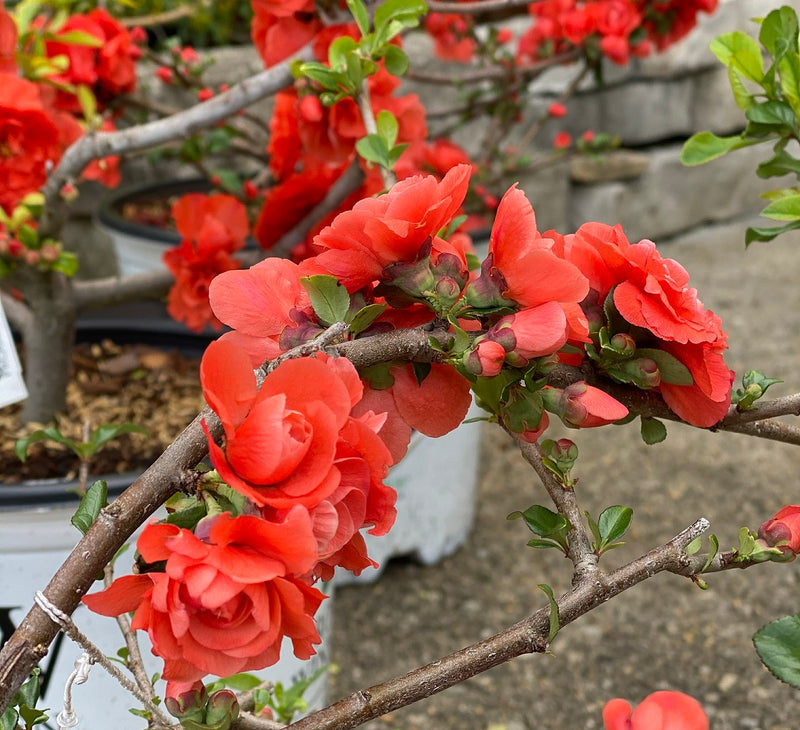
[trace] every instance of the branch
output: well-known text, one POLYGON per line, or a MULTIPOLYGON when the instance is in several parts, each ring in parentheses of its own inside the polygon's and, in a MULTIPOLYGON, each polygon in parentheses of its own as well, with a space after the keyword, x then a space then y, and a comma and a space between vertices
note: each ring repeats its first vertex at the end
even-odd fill
MULTIPOLYGON (((193 469, 207 454, 207 443, 201 424, 204 419, 214 439, 219 442, 222 436, 222 426, 215 414, 206 407, 150 467, 111 504, 104 509, 55 574, 43 592, 46 601, 68 615, 74 611, 80 600, 117 551, 166 499, 180 488, 183 470, 193 469)), ((33 606, 0 652, 0 714, 7 707, 17 690, 44 656, 60 627, 38 604, 33 606)), ((397 331, 336 345, 338 353, 347 357, 359 368, 399 358, 434 361, 441 355, 428 345, 430 336, 445 341, 446 332, 418 329, 406 331, 397 331)))
POLYGON ((164 267, 158 270, 122 276, 114 276, 88 280, 74 281, 74 287, 75 305, 78 312, 100 307, 149 298, 160 299, 166 295, 174 280, 172 274, 164 267))
POLYGON ((800 416, 800 392, 772 400, 757 402, 753 409, 743 411, 739 411, 735 405, 731 406, 729 413, 722 421, 722 426, 735 425, 772 418, 784 415, 800 416))
MULTIPOLYGON (((95 131, 87 133, 66 150, 59 164, 42 188, 46 201, 47 217, 43 223, 43 230, 50 231, 57 230, 66 216, 66 204, 60 197, 59 192, 64 184, 75 179, 92 160, 109 156, 145 150, 191 134, 225 119, 241 109, 292 84, 293 78, 290 68, 294 59, 289 59, 238 83, 229 90, 172 116, 120 131, 110 132, 95 131)), ((305 59, 310 57, 310 51, 307 47, 301 51, 296 58, 305 59)))
POLYGON ((523 440, 516 434, 512 433, 524 457, 537 473, 557 509, 570 523, 571 529, 568 535, 568 550, 567 555, 574 565, 573 585, 597 571, 598 557, 592 548, 590 536, 586 529, 582 512, 578 504, 574 490, 563 486, 543 463, 541 447, 523 440))
POLYGON ((526 10, 529 5, 543 0, 473 0, 462 2, 450 2, 439 0, 428 0, 427 4, 429 13, 466 14, 486 18, 497 15, 504 17, 515 14, 519 14, 519 10, 526 10))
MULTIPOLYGON (((547 651, 551 608, 547 606, 500 633, 396 678, 357 692, 288 726, 294 730, 348 730, 375 718, 428 697, 520 655, 547 651)), ((560 627, 565 626, 615 596, 662 571, 677 572, 684 570, 689 558, 684 551, 685 547, 709 527, 708 521, 701 518, 668 542, 607 575, 600 573, 581 581, 557 600, 560 627)))

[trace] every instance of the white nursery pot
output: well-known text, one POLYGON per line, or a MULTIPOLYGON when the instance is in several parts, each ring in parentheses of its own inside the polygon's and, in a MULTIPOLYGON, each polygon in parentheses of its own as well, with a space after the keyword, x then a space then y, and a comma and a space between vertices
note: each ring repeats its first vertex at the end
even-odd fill
MULTIPOLYGON (((0 507, 0 620, 17 626, 32 605, 35 592, 43 589, 80 538, 80 532, 69 523, 77 502, 67 504, 16 508, 0 507)), ((93 665, 86 684, 73 686, 73 708, 78 717, 81 730, 142 730, 146 721, 131 714, 128 708, 141 708, 136 699, 128 694, 101 666, 93 665)), ((287 687, 330 663, 330 640, 332 628, 332 596, 323 601, 317 613, 317 626, 323 642, 317 649, 317 655, 304 662, 293 656, 290 640, 284 639, 281 660, 275 665, 254 674, 287 687)), ((50 709, 51 725, 55 728, 55 717, 62 709, 65 684, 83 650, 60 633, 42 664, 47 686, 38 706, 50 709)), ((75 623, 107 656, 114 657, 124 643, 115 619, 94 614, 81 604, 72 617, 75 623)), ((305 696, 311 710, 321 709, 326 703, 326 678, 324 674, 306 690, 305 696)), ((150 676, 163 668, 161 660, 151 654, 147 634, 138 630, 136 635, 142 648, 143 660, 150 676)), ((135 535, 130 547, 116 562, 116 577, 130 572, 134 551, 135 535)), ((322 586, 323 593, 331 594, 331 586, 322 586)), ((90 592, 103 589, 98 581, 90 592)), ((163 697, 164 682, 156 685, 163 697)))
MULTIPOLYGON (((410 557, 425 565, 433 564, 453 553, 466 541, 474 521, 477 496, 481 422, 462 424, 455 430, 440 438, 429 438, 417 432, 413 434, 406 456, 391 470, 385 482, 397 490, 397 517, 394 525, 388 534, 380 537, 364 534, 369 556, 379 564, 378 568, 367 568, 357 577, 346 571, 337 570, 335 582, 339 585, 370 582, 378 578, 388 560, 394 557, 410 557)), ((486 413, 473 404, 465 418, 473 418, 486 413)))

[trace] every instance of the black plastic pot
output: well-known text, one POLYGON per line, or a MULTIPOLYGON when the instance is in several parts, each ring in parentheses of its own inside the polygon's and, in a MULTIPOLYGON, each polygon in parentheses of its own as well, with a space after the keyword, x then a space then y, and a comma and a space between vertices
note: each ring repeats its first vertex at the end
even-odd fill
MULTIPOLYGON (((119 344, 145 344, 160 348, 177 350, 185 354, 200 357, 213 337, 207 334, 196 334, 187 330, 180 324, 168 318, 151 317, 146 307, 140 316, 119 317, 99 314, 79 321, 77 328, 77 341, 82 342, 97 342, 108 338, 119 344)), ((77 506, 80 499, 77 493, 78 480, 48 479, 23 481, 18 484, 0 484, 0 510, 4 511, 39 506, 43 507, 73 503, 77 506)), ((95 477, 106 480, 110 497, 118 495, 139 476, 139 472, 128 472, 120 474, 111 474, 95 477)), ((138 303, 129 307, 128 311, 132 314, 142 305, 138 303)))

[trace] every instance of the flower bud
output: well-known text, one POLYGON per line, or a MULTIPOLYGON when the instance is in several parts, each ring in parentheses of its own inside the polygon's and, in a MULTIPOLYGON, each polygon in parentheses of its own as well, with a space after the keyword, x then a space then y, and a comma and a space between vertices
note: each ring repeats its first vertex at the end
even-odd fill
POLYGON ((502 318, 486 335, 492 339, 501 342, 508 353, 508 361, 514 365, 523 366, 531 359, 548 355, 559 350, 567 341, 567 321, 563 310, 557 302, 547 302, 538 306, 523 309, 516 313, 502 318))
POLYGON ((758 530, 758 535, 771 547, 777 547, 784 553, 796 556, 800 549, 800 505, 789 505, 780 510, 773 518, 764 522, 758 530), (777 543, 786 543, 781 545, 777 543))
POLYGON ((465 299, 468 305, 476 309, 492 309, 505 306, 514 306, 514 302, 504 298, 500 292, 507 290, 508 286, 503 276, 493 265, 493 255, 489 254, 486 259, 482 262, 480 275, 465 288, 465 299))
POLYGON ((186 719, 198 722, 203 722, 205 718, 205 711, 207 696, 204 684, 199 680, 190 685, 183 683, 168 683, 165 705, 170 714, 182 720, 186 719))
POLYGON ((547 408, 553 412, 557 413, 566 425, 581 428, 587 428, 600 426, 612 423, 628 415, 628 409, 622 404, 602 390, 588 385, 584 382, 578 382, 569 386, 558 394, 557 401, 551 391, 559 392, 555 388, 545 387, 542 394, 547 408))
POLYGON ((648 389, 656 387, 661 383, 661 375, 657 365, 651 358, 634 358, 634 359, 621 362, 614 364, 613 368, 609 369, 609 374, 613 377, 617 377, 624 382, 632 384, 641 389, 648 389))
POLYGON ((474 348, 465 355, 464 364, 467 370, 474 375, 486 377, 493 377, 499 374, 506 356, 506 352, 502 345, 490 339, 483 338, 475 344, 474 348))
POLYGON ((631 336, 626 333, 619 333, 610 338, 610 346, 620 354, 627 355, 633 355, 636 350, 636 342, 631 336))
POLYGON ((206 709, 205 724, 214 730, 227 730, 239 714, 239 706, 237 698, 234 692, 228 689, 222 689, 212 694, 208 701, 206 709))

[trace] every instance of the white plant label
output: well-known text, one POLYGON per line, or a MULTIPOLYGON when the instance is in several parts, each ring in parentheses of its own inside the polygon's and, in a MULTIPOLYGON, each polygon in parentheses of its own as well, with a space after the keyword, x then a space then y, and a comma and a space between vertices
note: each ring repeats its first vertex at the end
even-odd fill
POLYGON ((0 302, 0 408, 28 398, 28 392, 22 374, 22 370, 14 342, 5 313, 0 302))

